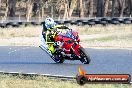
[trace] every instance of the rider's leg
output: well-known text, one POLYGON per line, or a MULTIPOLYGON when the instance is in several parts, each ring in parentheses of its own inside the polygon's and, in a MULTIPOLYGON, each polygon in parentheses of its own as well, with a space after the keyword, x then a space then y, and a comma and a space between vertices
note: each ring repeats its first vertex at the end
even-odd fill
POLYGON ((39 37, 40 37, 40 45, 45 48, 47 49, 48 47, 45 40, 46 40, 45 37, 45 35, 41 33, 39 37))

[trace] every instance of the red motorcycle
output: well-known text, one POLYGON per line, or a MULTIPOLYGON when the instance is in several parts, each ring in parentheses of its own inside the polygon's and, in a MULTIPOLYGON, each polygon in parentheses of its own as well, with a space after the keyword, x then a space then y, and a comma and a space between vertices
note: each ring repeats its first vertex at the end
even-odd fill
POLYGON ((53 32, 55 33, 50 35, 52 36, 49 37, 50 40, 52 40, 52 42, 47 43, 49 47, 48 48, 48 52, 47 52, 56 63, 63 63, 65 59, 66 60, 80 60, 81 62, 85 64, 89 64, 90 62, 90 57, 84 48, 79 44, 80 40, 78 33, 79 32, 76 32, 71 29, 65 29, 65 33, 58 31, 59 29, 53 32))

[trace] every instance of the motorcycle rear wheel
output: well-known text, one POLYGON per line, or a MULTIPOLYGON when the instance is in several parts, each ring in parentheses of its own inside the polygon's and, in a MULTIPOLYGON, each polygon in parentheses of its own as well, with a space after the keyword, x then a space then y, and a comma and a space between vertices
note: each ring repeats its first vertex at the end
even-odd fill
POLYGON ((60 54, 55 54, 54 57, 54 61, 57 63, 63 63, 64 61, 64 59, 62 55, 60 54))
POLYGON ((80 60, 83 64, 89 64, 91 60, 90 57, 86 51, 83 47, 80 47, 79 52, 81 57, 80 60))

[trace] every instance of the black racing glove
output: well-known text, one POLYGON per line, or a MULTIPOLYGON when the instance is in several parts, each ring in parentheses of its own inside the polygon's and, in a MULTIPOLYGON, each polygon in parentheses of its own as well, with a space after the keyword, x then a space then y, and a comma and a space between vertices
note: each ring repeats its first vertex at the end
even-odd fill
POLYGON ((62 26, 60 27, 56 27, 59 29, 70 29, 66 26, 62 26))

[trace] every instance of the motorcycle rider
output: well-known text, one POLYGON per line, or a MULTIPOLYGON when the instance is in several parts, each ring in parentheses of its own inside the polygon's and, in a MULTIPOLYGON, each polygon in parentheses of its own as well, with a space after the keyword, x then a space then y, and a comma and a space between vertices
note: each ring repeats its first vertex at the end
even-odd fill
POLYGON ((52 18, 48 17, 47 17, 43 23, 43 27, 41 32, 40 35, 40 43, 41 47, 46 48, 44 49, 48 49, 47 43, 46 45, 47 40, 46 37, 47 39, 46 33, 49 34, 53 31, 52 30, 57 28, 60 29, 65 29, 69 28, 63 25, 58 25, 52 18))

